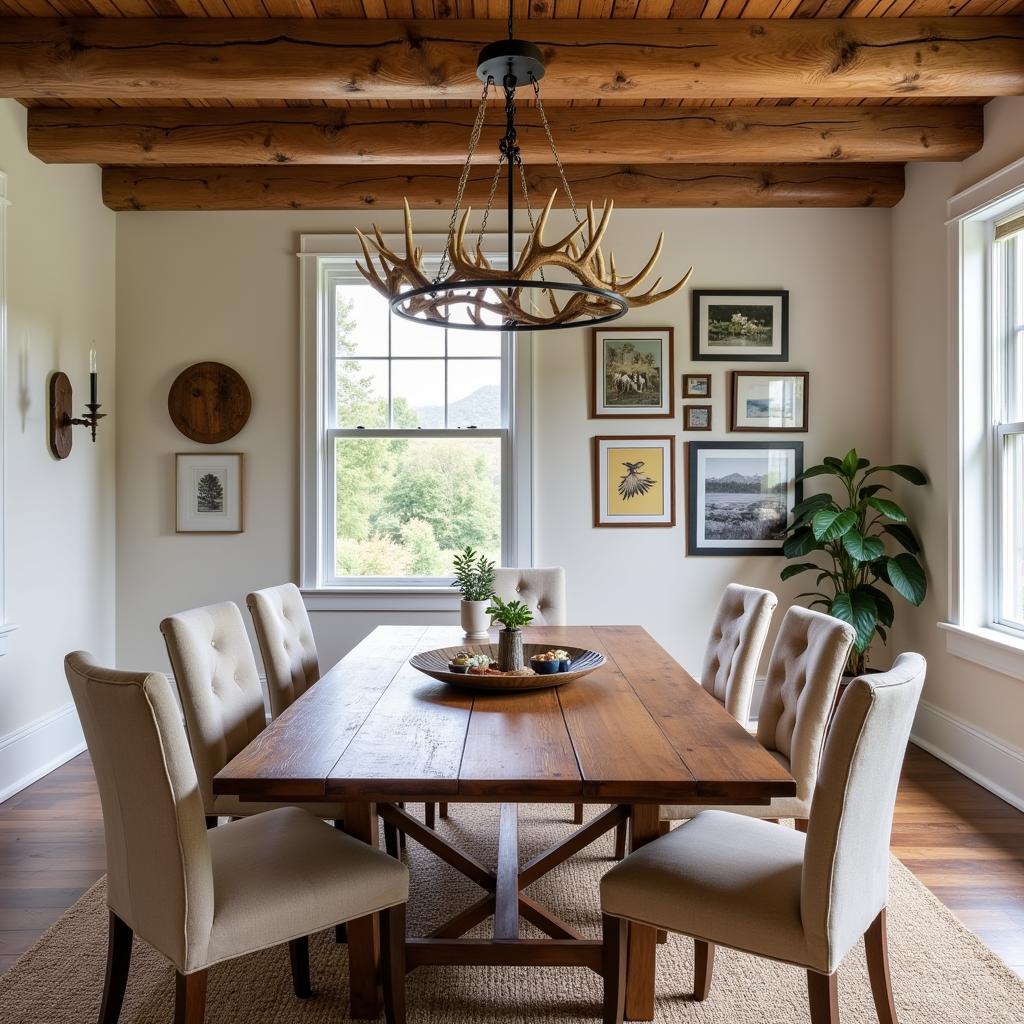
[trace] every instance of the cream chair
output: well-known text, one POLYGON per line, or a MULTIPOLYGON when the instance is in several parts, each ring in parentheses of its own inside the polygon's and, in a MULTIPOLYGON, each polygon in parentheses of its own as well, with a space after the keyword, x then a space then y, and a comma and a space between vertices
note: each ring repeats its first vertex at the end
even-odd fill
MULTIPOLYGON (((279 944, 289 942, 294 992, 299 998, 310 995, 308 935, 347 921, 379 913, 386 936, 403 935, 409 871, 403 864, 296 808, 282 808, 229 824, 212 832, 205 830, 198 781, 170 684, 161 673, 126 673, 98 667, 85 652, 76 652, 65 658, 65 668, 97 778, 103 812, 107 852, 108 958, 99 1024, 117 1024, 129 970, 134 933, 172 961, 176 971, 175 1021, 201 1024, 204 1017, 207 970, 215 964, 279 944)), ((404 1022, 404 960, 402 942, 382 943, 387 1019, 394 1024, 404 1022)))
POLYGON ((286 584, 256 591, 247 595, 246 603, 252 618, 266 674, 271 717, 276 718, 320 678, 320 670, 315 641, 307 611, 300 592, 293 583, 286 584))
MULTIPOLYGON (((804 828, 809 815, 826 729, 846 661, 855 637, 853 628, 836 618, 795 605, 786 612, 771 655, 757 725, 757 739, 796 780, 796 796, 773 798, 770 804, 726 808, 753 817, 774 819, 784 817, 796 818, 798 828, 804 828)), ((699 805, 662 806, 662 820, 689 819, 708 807, 699 805)))
POLYGON ((606 964, 604 1024, 617 1024, 623 1020, 623 982, 627 920, 692 936, 696 940, 694 986, 695 1000, 704 1000, 710 993, 715 945, 720 945, 806 968, 812 1024, 839 1024, 836 971, 851 948, 864 936, 871 988, 880 1024, 897 1024, 889 975, 886 931, 891 823, 902 761, 925 675, 925 660, 915 653, 900 656, 889 673, 855 678, 842 698, 829 733, 806 836, 782 826, 723 811, 705 811, 676 830, 641 848, 604 876, 601 886, 606 964))

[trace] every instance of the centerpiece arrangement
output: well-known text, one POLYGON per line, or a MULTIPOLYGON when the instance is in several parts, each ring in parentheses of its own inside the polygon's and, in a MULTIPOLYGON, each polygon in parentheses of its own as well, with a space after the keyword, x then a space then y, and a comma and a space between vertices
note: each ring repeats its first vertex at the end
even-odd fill
POLYGON ((529 608, 523 603, 517 600, 506 602, 494 594, 486 611, 492 617, 492 621, 500 622, 504 628, 499 632, 498 657, 499 669, 504 672, 515 671, 524 668, 522 628, 532 622, 533 616, 529 608))

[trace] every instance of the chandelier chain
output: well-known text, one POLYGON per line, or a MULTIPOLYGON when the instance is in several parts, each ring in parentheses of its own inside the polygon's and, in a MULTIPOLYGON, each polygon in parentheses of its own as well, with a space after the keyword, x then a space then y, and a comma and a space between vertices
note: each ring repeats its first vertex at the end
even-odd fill
POLYGON ((572 190, 568 182, 562 162, 558 153, 546 115, 540 93, 539 81, 531 76, 536 101, 539 115, 562 185, 566 193, 576 223, 580 224, 581 220, 572 190))
POLYGON ((501 154, 493 176, 485 209, 477 239, 477 248, 481 249, 483 244, 483 240, 487 224, 493 203, 505 156, 501 154))

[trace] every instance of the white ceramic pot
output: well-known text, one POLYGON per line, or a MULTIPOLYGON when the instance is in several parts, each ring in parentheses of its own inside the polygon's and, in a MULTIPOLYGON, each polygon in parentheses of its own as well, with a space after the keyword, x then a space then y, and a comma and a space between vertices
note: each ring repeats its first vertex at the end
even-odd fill
POLYGON ((472 601, 462 600, 460 604, 460 615, 465 641, 486 641, 489 637, 490 618, 485 611, 491 602, 487 601, 472 601))

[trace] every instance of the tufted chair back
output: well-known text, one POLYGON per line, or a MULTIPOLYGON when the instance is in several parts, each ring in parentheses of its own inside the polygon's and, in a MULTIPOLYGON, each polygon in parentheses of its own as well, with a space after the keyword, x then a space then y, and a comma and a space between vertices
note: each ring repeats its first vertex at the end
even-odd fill
POLYGON ((528 606, 533 613, 534 624, 561 626, 567 624, 565 585, 565 571, 562 567, 525 569, 513 568, 497 568, 495 578, 494 593, 504 601, 519 600, 528 606))
POLYGON ((175 614, 160 624, 182 703, 188 735, 206 815, 215 814, 212 781, 217 772, 266 727, 263 698, 257 668, 239 609, 233 602, 227 602, 175 614))
POLYGON ((726 588, 720 601, 704 658, 701 683, 726 709, 733 718, 745 725, 749 716, 750 705, 756 673, 773 613, 777 605, 777 596, 770 591, 731 583, 726 588))
POLYGON ((813 810, 809 823, 801 883, 801 918, 809 946, 817 950, 830 971, 834 969, 888 902, 889 850, 893 812, 904 754, 925 678, 926 662, 919 654, 901 654, 889 672, 855 678, 844 693, 829 732, 814 795, 813 810))
POLYGON ((768 751, 776 753, 797 782, 797 799, 811 801, 827 725, 838 687, 855 635, 851 626, 831 616, 793 605, 786 613, 772 652, 758 720, 757 739, 768 751))
POLYGON ((98 784, 103 814, 107 863, 107 901, 111 910, 140 936, 179 965, 205 956, 212 925, 214 905, 211 858, 195 770, 170 685, 162 673, 130 673, 99 667, 85 651, 67 655, 64 668, 81 723, 98 784))
POLYGON ((319 679, 320 673, 316 646, 307 611, 300 592, 293 583, 281 585, 247 594, 246 603, 252 617, 263 662, 266 670, 271 715, 274 719, 319 679))

